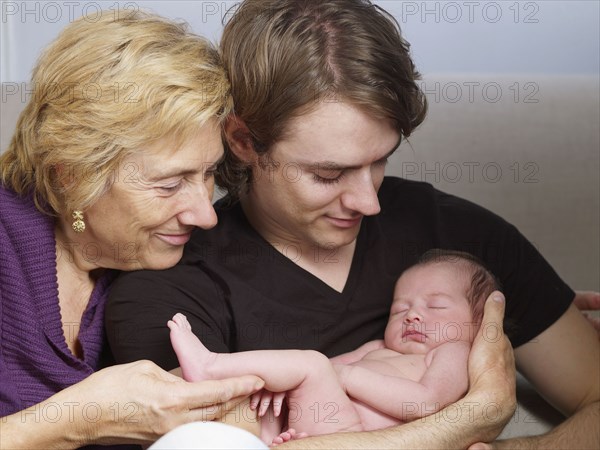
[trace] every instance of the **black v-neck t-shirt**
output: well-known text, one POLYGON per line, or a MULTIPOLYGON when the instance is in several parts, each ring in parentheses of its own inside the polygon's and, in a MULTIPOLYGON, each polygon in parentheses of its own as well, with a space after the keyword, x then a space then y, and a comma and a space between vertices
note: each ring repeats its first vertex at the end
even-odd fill
MULTIPOLYGON (((481 258, 500 281, 507 299, 506 320, 511 324, 507 332, 514 348, 533 339, 558 319, 573 301, 574 293, 560 278, 534 247, 511 225, 493 213, 470 202, 441 192, 426 183, 386 177, 378 194, 381 206, 381 214, 363 218, 348 279, 343 291, 339 292, 293 262, 298 256, 298 249, 291 246, 281 249, 285 255, 268 243, 250 226, 239 204, 227 209, 218 202, 215 206, 220 223, 212 230, 196 230, 186 246, 182 260, 173 268, 162 271, 140 271, 123 273, 113 285, 106 311, 106 324, 109 342, 118 363, 148 358, 168 370, 179 365, 170 343, 167 322, 177 311, 185 314, 197 335, 210 350, 218 352, 235 352, 260 349, 316 349, 330 357, 353 350, 368 341, 382 338, 387 321, 395 283, 399 275, 429 249, 440 248, 466 251, 481 258)), ((336 264, 335 250, 315 250, 314 257, 336 264)))

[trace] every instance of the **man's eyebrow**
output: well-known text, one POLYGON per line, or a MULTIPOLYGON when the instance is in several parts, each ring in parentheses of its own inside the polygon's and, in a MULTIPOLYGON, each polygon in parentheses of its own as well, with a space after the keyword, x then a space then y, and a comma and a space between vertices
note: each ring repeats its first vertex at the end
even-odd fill
MULTIPOLYGON (((312 171, 320 169, 325 170, 338 171, 352 169, 357 169, 362 166, 343 165, 335 162, 329 161, 321 161, 316 163, 304 164, 301 163, 300 166, 312 171)), ((384 157, 383 157, 375 162, 382 161, 387 159, 396 151, 400 144, 400 140, 384 157)))

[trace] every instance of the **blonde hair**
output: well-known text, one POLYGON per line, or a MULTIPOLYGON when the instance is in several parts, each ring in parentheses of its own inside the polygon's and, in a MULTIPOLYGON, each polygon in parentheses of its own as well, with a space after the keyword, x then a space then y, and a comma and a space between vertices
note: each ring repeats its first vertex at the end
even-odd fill
POLYGON ((103 11, 102 16, 92 22, 83 17, 67 26, 39 58, 32 77, 32 97, 19 118, 15 133, 6 152, 0 156, 0 182, 21 195, 33 195, 37 208, 50 215, 67 214, 74 210, 87 208, 109 189, 119 164, 127 155, 164 137, 174 137, 179 146, 201 126, 214 118, 220 123, 233 108, 229 84, 217 51, 207 40, 188 31, 187 25, 172 22, 158 16, 142 12, 120 11, 103 11))

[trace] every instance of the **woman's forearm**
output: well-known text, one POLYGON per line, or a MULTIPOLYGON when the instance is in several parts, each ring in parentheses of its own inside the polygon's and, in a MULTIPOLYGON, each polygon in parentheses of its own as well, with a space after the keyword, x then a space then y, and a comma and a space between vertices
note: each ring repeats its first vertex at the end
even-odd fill
POLYGON ((59 393, 45 401, 13 414, 0 419, 0 449, 62 448, 77 448, 88 443, 85 433, 87 427, 81 422, 85 419, 83 406, 73 401, 64 401, 59 393))

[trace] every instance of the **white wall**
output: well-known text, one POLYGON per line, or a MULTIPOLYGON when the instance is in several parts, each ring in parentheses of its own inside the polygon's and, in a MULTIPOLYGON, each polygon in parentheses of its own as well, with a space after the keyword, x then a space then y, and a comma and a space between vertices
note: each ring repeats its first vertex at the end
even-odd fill
MULTIPOLYGON (((412 46, 418 67, 424 73, 539 73, 554 74, 575 73, 598 74, 600 65, 599 1, 416 1, 380 0, 376 2, 396 16, 412 46)), ((67 23, 85 13, 92 19, 100 9, 133 8, 150 9, 164 16, 187 20, 196 32, 218 41, 222 27, 221 23, 230 8, 238 3, 233 1, 18 1, 1 0, 1 48, 0 81, 19 82, 29 80, 31 70, 39 52, 50 42, 67 23)))

